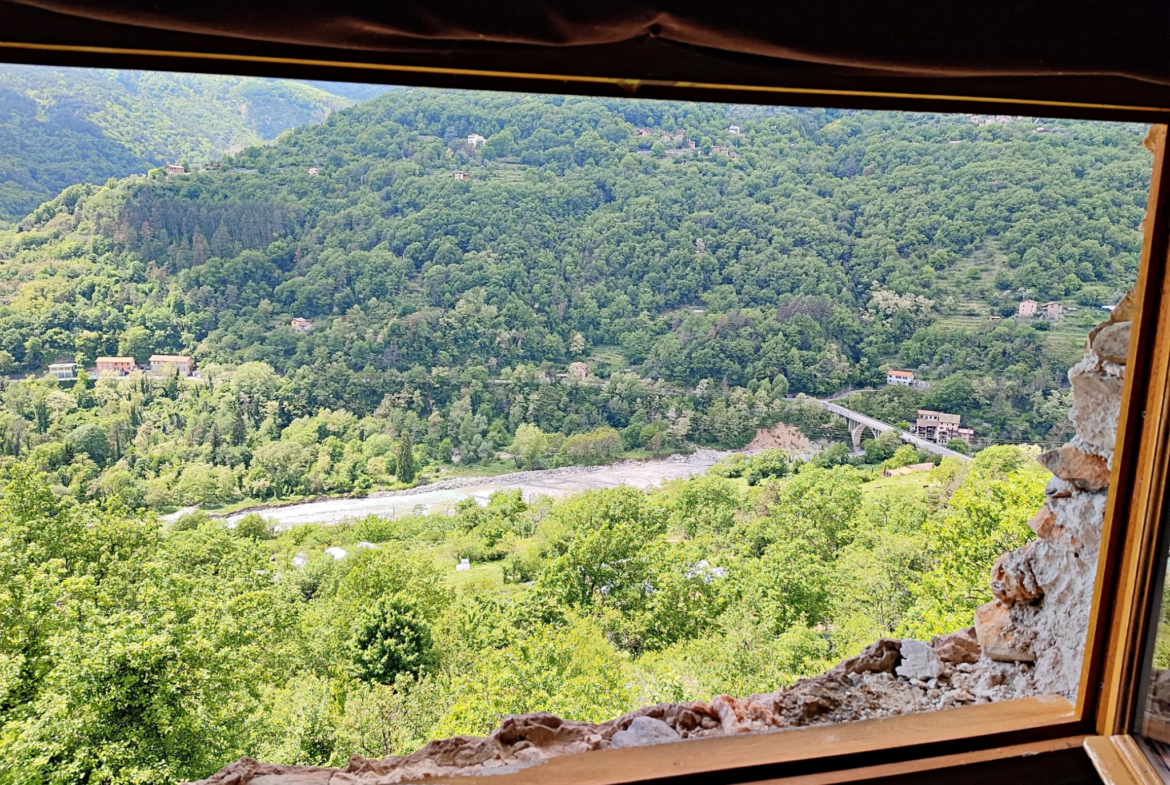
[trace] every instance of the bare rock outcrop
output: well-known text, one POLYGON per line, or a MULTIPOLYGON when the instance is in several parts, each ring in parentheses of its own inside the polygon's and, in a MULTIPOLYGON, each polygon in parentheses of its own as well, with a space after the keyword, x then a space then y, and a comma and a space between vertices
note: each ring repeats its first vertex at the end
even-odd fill
POLYGON ((1070 415, 1077 433, 1070 443, 1040 456, 1039 461, 1054 474, 1047 487, 1045 504, 1029 523, 1039 539, 1000 557, 992 572, 992 587, 997 599, 977 609, 975 630, 985 657, 1001 661, 1035 661, 1033 677, 1038 692, 1075 698, 1085 643, 1120 409, 1134 298, 1130 292, 1112 312, 1109 320, 1091 331, 1084 358, 1068 372, 1075 399, 1070 415))
MULTIPOLYGON (((264 764, 245 757, 202 781, 201 785, 387 785, 446 775, 512 771, 560 755, 614 748, 676 742, 685 739, 854 721, 1046 694, 1075 697, 1085 641, 1119 411, 1133 299, 1129 295, 1106 322, 1091 333, 1084 358, 1068 374, 1074 390, 1073 422, 1077 433, 1070 443, 1039 458, 1052 473, 1043 507, 1029 522, 1038 539, 998 559, 989 577, 995 600, 976 609, 974 627, 935 637, 931 642, 882 638, 825 673, 770 693, 739 697, 720 695, 711 700, 648 706, 601 724, 572 722, 547 713, 506 716, 491 737, 458 737, 431 742, 410 755, 371 759, 354 756, 344 771, 264 764)), ((1158 695, 1170 696, 1169 676, 1158 695)))

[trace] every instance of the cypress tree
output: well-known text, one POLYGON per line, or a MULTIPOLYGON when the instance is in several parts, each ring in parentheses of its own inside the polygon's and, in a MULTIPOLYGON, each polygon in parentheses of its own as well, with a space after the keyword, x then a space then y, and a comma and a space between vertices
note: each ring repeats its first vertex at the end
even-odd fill
POLYGON ((397 462, 396 476, 400 482, 408 484, 413 483, 416 475, 416 468, 413 453, 413 445, 409 432, 403 434, 403 437, 399 444, 396 456, 397 462))

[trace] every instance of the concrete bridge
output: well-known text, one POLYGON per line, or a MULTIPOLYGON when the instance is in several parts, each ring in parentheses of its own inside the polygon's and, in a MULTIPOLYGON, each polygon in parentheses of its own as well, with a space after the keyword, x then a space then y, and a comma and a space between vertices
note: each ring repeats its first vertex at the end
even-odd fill
POLYGON ((924 439, 876 419, 853 411, 829 400, 813 399, 818 404, 833 414, 846 419, 855 452, 860 451, 862 438, 865 430, 869 429, 875 438, 878 434, 888 431, 897 431, 902 442, 909 444, 918 449, 946 457, 955 457, 962 461, 969 461, 970 457, 924 439))

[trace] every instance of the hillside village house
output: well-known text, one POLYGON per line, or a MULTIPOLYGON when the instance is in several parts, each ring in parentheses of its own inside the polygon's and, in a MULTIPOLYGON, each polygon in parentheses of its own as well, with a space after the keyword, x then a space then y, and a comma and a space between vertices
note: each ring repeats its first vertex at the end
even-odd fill
POLYGON ((1063 306, 1058 302, 1053 301, 1045 303, 1041 307, 1041 313, 1044 318, 1050 321, 1057 321, 1063 316, 1063 306))
POLYGON ((161 375, 168 374, 175 370, 183 377, 189 377, 195 367, 191 356, 181 355, 163 355, 157 354, 151 356, 149 360, 152 375, 161 375))
POLYGON ((467 181, 471 179, 468 174, 462 171, 455 171, 454 174, 454 178, 458 181, 467 181))
POLYGON ((299 330, 303 332, 313 331, 314 325, 311 321, 301 317, 293 317, 290 321, 290 326, 295 329, 299 330))
POLYGON ((942 446, 952 439, 959 438, 970 445, 974 430, 960 427, 961 416, 957 414, 952 414, 930 410, 918 410, 918 416, 915 427, 915 433, 918 437, 942 446))
POLYGON ((188 173, 184 166, 173 164, 167 164, 164 168, 165 173, 168 175, 182 175, 188 173))
POLYGON ((473 148, 477 148, 483 145, 486 141, 485 137, 477 133, 472 133, 467 136, 467 144, 473 148))
POLYGON ((73 362, 59 362, 50 364, 48 368, 49 375, 61 381, 68 381, 76 379, 76 374, 77 364, 73 362))
POLYGON ((915 376, 914 372, 900 370, 892 370, 887 373, 887 384, 891 385, 914 386, 915 376))
POLYGON ((309 177, 319 176, 319 168, 314 166, 315 167, 309 167, 308 172, 309 177))
POLYGON ((135 370, 136 366, 135 361, 133 357, 98 357, 95 363, 96 370, 99 375, 104 373, 111 374, 121 377, 135 370))
POLYGON ((1018 307, 1018 318, 1031 318, 1035 316, 1037 312, 1037 301, 1033 300, 1022 300, 1018 307))
POLYGON ((740 126, 732 124, 728 128, 728 133, 734 135, 741 135, 741 130, 740 126))

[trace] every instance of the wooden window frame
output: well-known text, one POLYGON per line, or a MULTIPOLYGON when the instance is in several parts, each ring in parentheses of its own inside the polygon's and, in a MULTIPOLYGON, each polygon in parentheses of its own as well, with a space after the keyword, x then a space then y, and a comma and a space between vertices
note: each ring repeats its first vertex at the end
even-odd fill
POLYGON ((690 740, 674 744, 583 753, 551 759, 540 765, 491 778, 504 785, 604 785, 661 780, 712 783, 765 782, 798 785, 828 785, 1083 747, 1107 785, 1163 785, 1129 731, 1141 709, 1136 700, 1142 669, 1142 648, 1155 604, 1157 548, 1165 523, 1165 483, 1170 457, 1170 282, 1166 272, 1170 246, 1170 158, 1165 150, 1170 107, 1132 106, 955 95, 895 93, 672 82, 390 65, 376 62, 325 60, 85 46, 41 45, 0 41, 0 62, 279 76, 434 87, 840 108, 1007 114, 1152 123, 1158 127, 1124 391, 1087 641, 1076 705, 1058 697, 1042 697, 848 723, 690 740))

